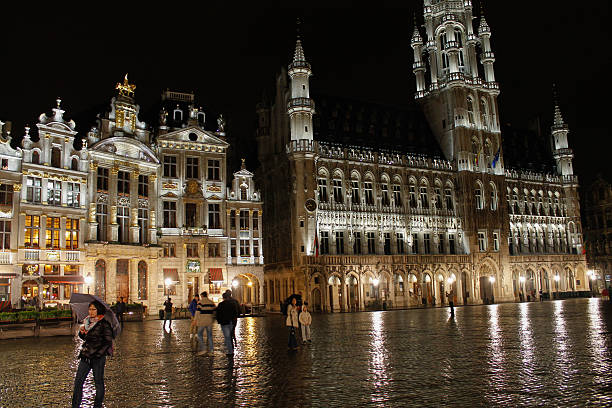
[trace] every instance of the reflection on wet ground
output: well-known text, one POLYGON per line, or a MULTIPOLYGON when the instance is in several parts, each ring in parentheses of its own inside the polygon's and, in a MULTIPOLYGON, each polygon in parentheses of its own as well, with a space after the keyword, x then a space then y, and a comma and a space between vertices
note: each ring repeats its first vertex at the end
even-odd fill
MULTIPOLYGON (((187 320, 174 321, 172 333, 162 331, 160 320, 127 324, 117 343, 115 356, 108 361, 106 368, 106 407, 291 406, 399 406, 420 405, 486 406, 497 405, 612 406, 612 304, 595 298, 538 303, 506 304, 457 308, 454 320, 447 309, 432 309, 346 314, 313 315, 312 343, 293 353, 287 351, 287 333, 280 315, 240 319, 237 330, 238 346, 233 364, 224 356, 220 326, 214 327, 215 355, 196 356, 190 349, 187 320)), ((74 378, 79 341, 72 337, 9 340, 0 343, 0 407, 69 406, 74 378)), ((86 383, 84 400, 93 401, 94 387, 90 377, 86 383)))

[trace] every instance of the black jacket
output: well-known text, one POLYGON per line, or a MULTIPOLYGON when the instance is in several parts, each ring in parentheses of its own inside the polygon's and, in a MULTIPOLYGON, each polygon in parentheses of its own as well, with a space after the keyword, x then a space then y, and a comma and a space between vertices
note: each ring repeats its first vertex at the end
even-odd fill
POLYGON ((226 325, 238 318, 238 312, 235 306, 231 301, 227 300, 223 300, 217 307, 216 312, 216 319, 220 325, 226 325))
POLYGON ((113 337, 113 333, 111 325, 105 318, 99 321, 85 334, 78 332, 79 337, 84 340, 81 352, 80 351, 79 358, 83 358, 92 359, 99 358, 108 354, 112 346, 113 337))

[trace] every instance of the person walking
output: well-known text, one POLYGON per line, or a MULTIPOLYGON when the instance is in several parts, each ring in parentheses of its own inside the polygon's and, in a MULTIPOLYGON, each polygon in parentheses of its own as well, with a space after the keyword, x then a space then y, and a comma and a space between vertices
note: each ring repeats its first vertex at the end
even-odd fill
POLYGON ((287 312, 286 325, 289 329, 288 346, 290 350, 294 351, 298 349, 298 347, 296 335, 296 331, 299 325, 297 301, 295 297, 291 297, 291 303, 287 307, 287 312))
POLYGON ((451 317, 454 316, 454 292, 452 288, 449 293, 448 291, 446 294, 451 313, 451 317))
POLYGON ((223 335, 226 348, 226 355, 230 358, 232 358, 234 354, 234 349, 231 335, 233 324, 233 320, 238 318, 236 307, 234 305, 229 299, 229 296, 226 291, 222 296, 224 300, 217 306, 216 313, 216 317, 219 324, 220 324, 223 335))
POLYGON ((304 302, 301 312, 299 315, 299 322, 301 326, 302 338, 303 344, 310 343, 311 341, 311 333, 310 328, 312 321, 312 317, 308 310, 307 306, 307 302, 304 302))
POLYGON ((231 333, 234 346, 236 346, 236 339, 235 332, 237 324, 237 318, 241 313, 241 307, 239 303, 236 299, 232 297, 232 293, 229 289, 224 292, 228 294, 228 299, 234 306, 236 310, 237 314, 236 318, 232 320, 232 331, 231 333))
POLYGON ((172 318, 173 304, 170 297, 168 297, 168 298, 164 303, 164 316, 163 329, 165 329, 166 325, 166 321, 170 320, 169 321, 169 330, 172 331, 172 318))
POLYGON ((117 303, 116 307, 117 315, 118 319, 121 324, 122 328, 123 327, 124 319, 123 315, 127 312, 127 308, 126 304, 123 300, 123 297, 120 297, 117 303))
POLYGON ((207 333, 208 348, 211 354, 214 348, 213 346, 212 325, 214 320, 215 304, 207 297, 208 295, 205 290, 201 295, 200 299, 197 304, 197 312, 195 316, 195 324, 197 327, 197 338, 198 338, 201 350, 196 354, 201 355, 205 354, 203 335, 205 329, 207 333))
POLYGON ((190 339, 192 348, 196 349, 197 345, 197 336, 196 338, 197 328, 195 318, 197 311, 197 305, 199 301, 199 295, 195 294, 190 303, 188 309, 191 315, 190 334, 190 339))
POLYGON ((106 310, 105 306, 96 299, 89 304, 89 316, 84 319, 83 325, 81 325, 78 335, 84 342, 79 355, 80 359, 75 378, 74 389, 72 399, 72 408, 80 408, 83 395, 83 385, 90 371, 93 370, 94 381, 96 392, 93 407, 102 407, 105 392, 104 379, 104 369, 107 355, 110 355, 112 349, 113 335, 112 325, 103 317, 106 310))

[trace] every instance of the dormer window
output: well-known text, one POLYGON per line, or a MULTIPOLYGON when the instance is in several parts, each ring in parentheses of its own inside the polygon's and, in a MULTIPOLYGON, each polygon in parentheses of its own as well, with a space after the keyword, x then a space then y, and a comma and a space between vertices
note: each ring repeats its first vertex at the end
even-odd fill
POLYGON ((77 158, 73 158, 71 161, 71 170, 78 171, 78 160, 77 158))
POLYGON ((240 199, 243 200, 247 200, 247 190, 246 186, 242 186, 240 189, 240 199))
POLYGON ((179 122, 183 120, 183 111, 177 108, 173 112, 173 120, 177 122, 179 122))
POLYGON ((202 112, 200 112, 197 114, 198 124, 200 127, 203 127, 205 123, 205 114, 202 112))
POLYGON ((59 148, 57 147, 53 147, 51 151, 51 166, 57 168, 61 168, 61 152, 59 148))
POLYGON ((31 159, 32 164, 38 164, 40 163, 39 154, 37 151, 34 151, 32 154, 32 161, 31 159))

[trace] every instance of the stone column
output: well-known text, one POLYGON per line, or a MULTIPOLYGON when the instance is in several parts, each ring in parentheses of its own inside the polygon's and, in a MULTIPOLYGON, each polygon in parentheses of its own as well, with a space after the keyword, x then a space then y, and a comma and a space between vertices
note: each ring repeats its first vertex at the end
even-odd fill
POLYGON ((363 283, 364 276, 360 273, 358 281, 359 302, 359 310, 364 310, 365 308, 364 290, 363 283))
POLYGON ((102 257, 107 261, 106 270, 106 299, 108 303, 112 303, 117 298, 116 287, 117 258, 116 256, 109 256, 109 254, 103 254, 102 257))
POLYGON ((157 244, 157 214, 159 214, 158 205, 159 202, 158 197, 158 193, 157 174, 150 174, 149 177, 149 232, 148 230, 149 238, 149 242, 152 244, 157 244))
POLYGON ((97 210, 95 201, 89 204, 88 225, 88 230, 83 229, 84 231, 88 231, 87 235, 87 239, 93 241, 97 241, 97 235, 98 223, 96 220, 97 210))
POLYGON ((110 209, 110 234, 109 241, 114 242, 118 242, 118 235, 117 212, 117 188, 118 182, 117 178, 118 172, 118 166, 115 165, 110 171, 109 182, 109 192, 108 201, 110 209))
POLYGON ((138 223, 138 211, 139 207, 138 192, 138 185, 139 173, 137 169, 131 173, 130 190, 130 220, 131 218, 130 227, 130 242, 135 244, 139 243, 140 239, 140 233, 138 223))
POLYGON ((126 303, 135 302, 138 300, 138 267, 139 259, 130 259, 129 262, 129 299, 125 299, 126 303))

